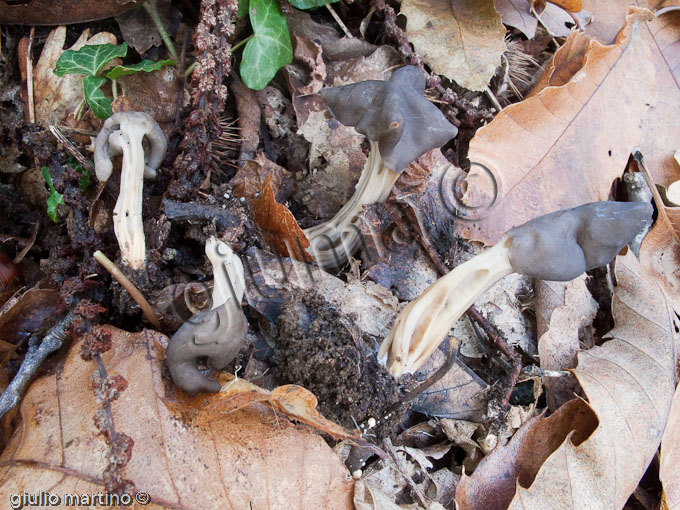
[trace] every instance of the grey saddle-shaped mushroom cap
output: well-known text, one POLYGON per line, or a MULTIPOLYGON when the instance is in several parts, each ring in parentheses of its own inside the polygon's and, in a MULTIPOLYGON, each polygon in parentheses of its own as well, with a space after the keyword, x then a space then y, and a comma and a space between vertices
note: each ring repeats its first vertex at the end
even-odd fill
POLYGON ((607 264, 651 221, 653 210, 651 204, 640 202, 610 202, 604 201, 592 203, 542 216, 510 230, 507 235, 513 240, 509 250, 510 262, 516 272, 544 280, 559 281, 567 281, 575 278, 584 272, 607 264))
POLYGON ((321 93, 331 112, 342 124, 355 127, 358 132, 379 143, 380 152, 384 165, 395 172, 400 172, 421 155, 430 150, 441 146, 456 135, 458 131, 433 104, 424 98, 425 78, 422 71, 417 66, 406 66, 395 71, 388 81, 371 80, 345 86, 323 89, 321 93))

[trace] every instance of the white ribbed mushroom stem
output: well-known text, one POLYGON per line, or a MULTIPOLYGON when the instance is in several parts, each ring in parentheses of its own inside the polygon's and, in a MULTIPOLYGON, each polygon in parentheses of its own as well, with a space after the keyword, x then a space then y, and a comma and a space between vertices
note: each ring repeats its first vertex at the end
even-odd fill
POLYGON ((142 205, 143 179, 145 166, 142 142, 144 134, 141 130, 128 130, 126 131, 116 131, 109 136, 109 145, 122 152, 123 156, 120 185, 120 193, 113 212, 114 231, 120 247, 122 260, 131 268, 137 270, 145 268, 145 241, 142 218, 142 205))
POLYGON ((205 251, 213 267, 214 280, 214 284, 211 309, 215 309, 225 303, 230 299, 234 299, 238 307, 240 308, 245 290, 245 280, 243 264, 241 260, 226 243, 218 240, 212 236, 206 243, 205 251))
POLYGON ((442 342, 459 317, 472 305, 477 298, 503 277, 515 272, 510 262, 508 249, 512 243, 512 239, 506 236, 498 244, 457 267, 431 285, 416 299, 408 304, 399 314, 391 331, 381 344, 378 354, 378 360, 387 367, 395 377, 417 371, 442 342))
POLYGON ((333 218, 328 221, 304 230, 305 235, 310 242, 310 247, 306 250, 321 267, 338 267, 344 264, 356 250, 361 239, 360 224, 360 216, 364 206, 383 201, 387 198, 399 175, 383 165, 377 141, 370 141, 370 152, 352 197, 333 218))

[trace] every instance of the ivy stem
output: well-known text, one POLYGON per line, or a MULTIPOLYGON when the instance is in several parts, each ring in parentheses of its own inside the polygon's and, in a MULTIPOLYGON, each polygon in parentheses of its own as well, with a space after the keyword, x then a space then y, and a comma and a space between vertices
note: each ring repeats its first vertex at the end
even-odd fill
POLYGON ((197 63, 197 61, 194 61, 186 70, 184 74, 184 78, 187 79, 190 77, 196 67, 197 63))
POLYGON ((232 45, 231 49, 232 53, 245 44, 251 39, 253 38, 255 34, 250 35, 244 39, 232 45))
POLYGON ((112 79, 112 95, 114 100, 118 98, 118 94, 117 81, 116 79, 112 79))
POLYGON ((145 9, 152 19, 160 35, 170 54, 176 62, 178 59, 178 55, 171 39, 164 26, 157 9, 156 0, 148 0, 143 5, 145 9))
POLYGON ((75 120, 80 120, 81 115, 85 105, 85 98, 83 98, 78 104, 75 109, 73 113, 73 116, 75 120))

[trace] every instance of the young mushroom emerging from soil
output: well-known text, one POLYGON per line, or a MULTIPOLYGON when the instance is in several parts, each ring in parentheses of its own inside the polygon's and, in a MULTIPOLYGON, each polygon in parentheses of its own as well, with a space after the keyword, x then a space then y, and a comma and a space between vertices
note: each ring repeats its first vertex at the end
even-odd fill
POLYGON ((651 221, 652 207, 650 203, 632 202, 596 202, 542 216, 512 229, 493 247, 460 265, 426 289, 421 296, 408 304, 399 314, 392 329, 380 346, 378 357, 395 377, 418 370, 438 347, 456 321, 478 297, 500 279, 514 272, 544 280, 567 281, 575 278, 584 272, 607 264, 651 221))
POLYGON ((140 112, 119 112, 106 120, 95 141, 94 160, 97 179, 102 183, 107 181, 112 172, 111 155, 123 154, 119 196, 114 211, 113 221, 115 234, 120 247, 122 260, 132 269, 143 269, 145 265, 145 242, 142 219, 143 178, 154 178, 166 152, 167 140, 162 130, 151 116, 140 112), (147 149, 143 148, 146 140, 147 149))
POLYGON ((244 270, 240 258, 224 243, 211 237, 206 244, 206 253, 213 267, 214 277, 214 284, 211 309, 196 314, 181 326, 169 341, 166 353, 169 368, 174 382, 186 392, 191 395, 201 392, 219 392, 221 387, 218 382, 203 375, 197 367, 198 357, 206 357, 211 368, 222 369, 235 358, 246 339, 248 325, 241 304, 245 290, 244 270))
POLYGON ((360 240, 359 217, 363 207, 386 199, 400 174, 409 164, 427 151, 441 146, 457 134, 457 128, 448 122, 443 114, 423 96, 425 88, 425 77, 419 67, 407 66, 396 70, 387 82, 371 80, 336 88, 324 89, 321 93, 331 112, 340 122, 354 128, 370 140, 370 153, 352 197, 331 220, 305 230, 306 235, 310 241, 309 252, 321 267, 338 267, 345 263, 357 247, 360 240))

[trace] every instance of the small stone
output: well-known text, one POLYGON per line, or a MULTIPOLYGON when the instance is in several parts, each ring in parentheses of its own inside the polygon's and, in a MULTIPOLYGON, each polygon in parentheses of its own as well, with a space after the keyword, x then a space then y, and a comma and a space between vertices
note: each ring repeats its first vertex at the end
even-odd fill
POLYGON ((352 472, 352 476, 355 480, 359 480, 360 479, 362 475, 362 470, 360 469, 358 469, 352 472))

